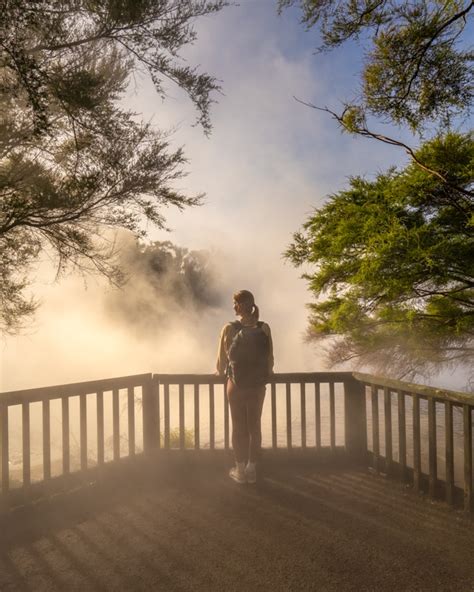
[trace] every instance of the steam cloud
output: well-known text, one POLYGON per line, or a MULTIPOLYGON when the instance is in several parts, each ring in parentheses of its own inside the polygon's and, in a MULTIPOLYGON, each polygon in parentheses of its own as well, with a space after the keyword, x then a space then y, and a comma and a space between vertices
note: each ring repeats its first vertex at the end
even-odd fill
POLYGON ((176 245, 169 241, 157 241, 147 244, 137 241, 129 235, 123 235, 119 252, 119 265, 127 280, 122 289, 109 292, 105 299, 105 310, 113 322, 126 326, 128 330, 143 338, 156 338, 157 333, 170 330, 183 323, 196 323, 199 317, 208 312, 214 312, 223 306, 226 299, 225 291, 220 281, 215 259, 209 251, 201 250, 191 250, 176 245))

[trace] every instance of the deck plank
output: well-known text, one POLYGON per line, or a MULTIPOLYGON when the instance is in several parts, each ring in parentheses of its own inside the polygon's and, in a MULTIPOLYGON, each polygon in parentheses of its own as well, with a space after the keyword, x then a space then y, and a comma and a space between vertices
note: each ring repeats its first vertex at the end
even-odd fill
POLYGON ((230 458, 224 454, 214 463, 185 462, 174 470, 148 470, 132 479, 128 476, 107 485, 103 482, 17 510, 1 517, 0 590, 111 589, 155 590, 171 592, 232 590, 297 591, 332 590, 342 592, 356 590, 468 590, 474 580, 474 530, 469 518, 443 504, 429 501, 407 490, 405 486, 358 469, 302 466, 285 463, 266 466, 263 478, 257 486, 239 486, 227 477, 230 458))

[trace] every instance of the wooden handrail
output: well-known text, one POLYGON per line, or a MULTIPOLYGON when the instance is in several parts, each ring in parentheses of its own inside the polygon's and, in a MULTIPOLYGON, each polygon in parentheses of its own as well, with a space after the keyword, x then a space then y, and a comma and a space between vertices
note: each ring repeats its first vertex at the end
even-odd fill
MULTIPOLYGON (((303 372, 299 373, 276 373, 269 379, 268 384, 279 384, 305 382, 343 382, 353 377, 364 384, 390 388, 418 394, 424 397, 433 397, 440 400, 448 400, 456 403, 474 406, 474 394, 436 388, 358 372, 303 372)), ((135 375, 44 387, 25 389, 0 393, 0 399, 8 405, 18 404, 24 401, 35 402, 47 399, 53 399, 84 394, 96 393, 100 390, 105 391, 115 388, 126 388, 143 384, 151 377, 151 373, 135 375)), ((154 380, 170 384, 223 384, 226 378, 212 374, 161 374, 153 374, 154 380)))
POLYGON ((357 372, 351 373, 355 379, 365 384, 380 387, 387 387, 393 390, 398 390, 419 395, 425 398, 435 398, 439 400, 451 401, 460 404, 466 404, 474 407, 474 393, 468 393, 416 384, 383 377, 379 377, 369 374, 357 372))
MULTIPOLYGON (((317 382, 324 383, 341 383, 352 378, 353 372, 294 372, 292 373, 276 373, 270 376, 266 384, 284 384, 288 383, 295 384, 302 382, 311 383, 317 382)), ((195 384, 224 384, 226 377, 213 374, 164 374, 160 373, 152 375, 154 379, 162 383, 177 385, 182 384, 190 385, 195 384)))
POLYGON ((69 396, 85 395, 96 393, 99 391, 107 391, 116 388, 120 389, 125 388, 144 385, 152 377, 152 373, 143 374, 97 380, 44 387, 25 389, 0 393, 0 400, 7 405, 19 404, 25 401, 32 402, 37 402, 47 400, 58 399, 69 396))

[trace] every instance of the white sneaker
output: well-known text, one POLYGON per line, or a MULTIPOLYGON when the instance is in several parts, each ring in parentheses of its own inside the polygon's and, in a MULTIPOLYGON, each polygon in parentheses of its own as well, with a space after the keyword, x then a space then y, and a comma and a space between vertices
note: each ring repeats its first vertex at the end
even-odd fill
POLYGON ((246 477, 245 470, 236 466, 232 468, 229 472, 229 477, 239 484, 245 484, 247 480, 246 477))
POLYGON ((245 475, 247 483, 254 484, 255 484, 257 479, 256 476, 256 471, 255 464, 250 465, 248 464, 245 469, 245 475))

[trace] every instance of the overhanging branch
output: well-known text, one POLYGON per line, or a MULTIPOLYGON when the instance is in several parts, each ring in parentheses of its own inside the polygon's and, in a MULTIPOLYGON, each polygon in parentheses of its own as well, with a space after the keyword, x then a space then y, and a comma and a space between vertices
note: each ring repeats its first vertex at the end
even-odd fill
MULTIPOLYGON (((347 131, 365 137, 375 139, 387 144, 403 148, 417 166, 426 172, 436 177, 444 184, 451 189, 458 192, 463 195, 470 198, 474 198, 474 192, 452 183, 441 173, 422 162, 417 156, 413 148, 400 140, 379 133, 373 132, 365 126, 352 128, 349 128, 344 121, 345 110, 342 115, 338 114, 327 107, 320 107, 311 103, 303 101, 296 97, 292 97, 299 103, 310 108, 328 113, 334 119, 347 131)), ((458 210, 463 210, 457 206, 458 210)))

